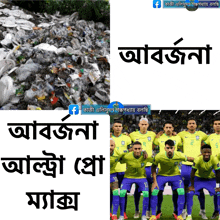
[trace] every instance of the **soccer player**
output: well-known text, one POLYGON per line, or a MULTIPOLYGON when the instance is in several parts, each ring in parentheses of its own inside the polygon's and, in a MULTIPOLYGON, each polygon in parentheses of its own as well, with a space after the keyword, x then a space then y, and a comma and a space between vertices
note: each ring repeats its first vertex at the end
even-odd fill
MULTIPOLYGON (((112 129, 113 127, 113 131, 112 138, 115 142, 115 147, 119 153, 120 154, 121 154, 126 150, 128 145, 131 144, 131 139, 127 135, 123 134, 122 133, 123 126, 121 121, 119 120, 115 120, 112 129)), ((126 165, 118 162, 116 167, 115 168, 116 173, 117 171, 117 175, 119 187, 121 186, 122 180, 123 180, 126 169, 126 165)), ((126 204, 125 206, 124 220, 125 219, 127 219, 126 213, 126 204)), ((127 194, 126 196, 126 203, 124 203, 127 204, 127 194)))
MULTIPOLYGON (((197 125, 196 120, 192 118, 189 118, 187 124, 187 131, 183 131, 177 134, 181 137, 183 144, 183 153, 188 156, 196 157, 200 155, 201 146, 202 142, 206 140, 208 136, 203 132, 201 131, 196 131, 197 125)), ((190 183, 190 176, 192 168, 192 162, 182 162, 181 173, 182 178, 184 182, 185 192, 188 192, 188 188, 190 183)), ((201 191, 199 196, 198 197, 200 204, 200 211, 199 215, 201 215, 202 219, 209 219, 206 217, 205 210, 205 196, 203 191, 201 191)), ((192 200, 192 196, 190 193, 186 193, 185 196, 185 201, 183 213, 183 218, 185 219, 187 215, 186 206, 187 204, 187 211, 189 208, 188 204, 188 200, 192 200)), ((190 201, 189 201, 190 204, 192 202, 190 201)))
MULTIPOLYGON (((201 151, 202 155, 198 156, 194 161, 192 168, 191 175, 191 184, 189 187, 189 192, 193 194, 198 195, 200 194, 200 190, 203 190, 204 188, 209 191, 210 196, 216 195, 215 190, 217 193, 217 204, 220 204, 220 190, 219 186, 220 182, 220 177, 219 156, 218 154, 218 158, 212 154, 211 146, 206 144, 201 147, 201 151), (215 174, 214 175, 213 169, 215 170, 215 174), (216 180, 215 178, 216 175, 216 180)), ((187 220, 192 220, 191 213, 192 210, 193 200, 191 200, 190 207, 188 211, 188 215, 187 220)), ((220 220, 220 215, 219 218, 220 220)))
POLYGON ((111 216, 111 206, 110 209, 110 216, 112 219, 113 220, 117 220, 117 214, 119 203, 119 188, 118 183, 117 174, 115 170, 115 168, 120 158, 120 156, 116 150, 115 152, 115 142, 111 137, 110 142, 110 189, 112 190, 113 196, 112 202, 113 208, 113 213, 111 216))
MULTIPOLYGON (((155 138, 156 134, 154 132, 150 131, 147 130, 149 126, 148 119, 146 118, 141 118, 139 122, 139 127, 140 129, 141 130, 130 133, 130 137, 133 142, 137 141, 141 142, 142 146, 142 149, 146 151, 148 153, 148 157, 150 157, 152 156, 152 152, 153 142, 155 138)), ((140 196, 140 192, 138 192, 138 188, 137 186, 134 193, 135 209, 135 213, 134 218, 139 218, 139 206, 140 196)), ((151 167, 152 163, 148 162, 146 165, 145 169, 148 183, 150 188, 153 181, 151 173, 151 167)), ((146 216, 148 219, 150 216, 150 202, 147 209, 146 216)), ((151 194, 151 192, 149 192, 149 201, 150 201, 151 194)))
MULTIPOLYGON (((220 152, 220 118, 218 118, 213 120, 213 126, 215 133, 212 134, 208 136, 209 137, 205 140, 205 144, 207 144, 211 146, 212 154, 214 156, 219 154, 220 152)), ((211 219, 215 219, 216 218, 219 216, 219 213, 217 205, 217 195, 214 195, 214 205, 215 209, 213 214, 211 218, 211 219)))
MULTIPOLYGON (((180 137, 177 135, 173 135, 174 131, 174 127, 172 122, 170 121, 166 121, 163 128, 164 132, 159 132, 156 137, 154 141, 154 147, 157 146, 159 146, 160 152, 165 152, 165 142, 169 139, 173 141, 174 142, 175 150, 176 151, 182 146, 182 142, 180 137)), ((161 206, 163 199, 163 193, 161 190, 158 195, 158 203, 157 218, 161 218, 160 217, 162 214, 161 210, 161 206)), ((178 196, 175 190, 172 197, 174 206, 174 217, 176 217, 177 209, 177 198, 178 196)))
POLYGON ((192 161, 195 159, 191 157, 188 157, 182 153, 177 151, 175 151, 174 141, 169 139, 165 143, 164 151, 162 151, 155 156, 154 161, 152 166, 152 170, 153 182, 151 190, 152 190, 152 196, 151 203, 152 215, 150 219, 151 220, 155 220, 157 219, 156 214, 156 208, 158 196, 158 191, 159 191, 163 192, 165 184, 168 183, 172 186, 172 190, 176 192, 177 195, 178 193, 177 208, 177 216, 178 214, 177 220, 183 220, 182 216, 181 216, 184 204, 185 196, 184 187, 183 183, 178 166, 179 162, 184 161, 192 161), (160 166, 157 176, 156 175, 156 169, 157 165, 161 165, 160 166))
POLYGON ((121 186, 120 191, 120 205, 121 207, 120 212, 120 216, 119 220, 124 220, 124 214, 123 216, 125 205, 125 196, 127 192, 128 191, 129 191, 133 183, 137 184, 139 188, 139 189, 143 194, 143 205, 142 216, 142 220, 146 220, 146 213, 149 201, 149 189, 147 179, 146 180, 145 166, 147 162, 152 162, 154 158, 148 156, 146 152, 147 151, 142 152, 142 147, 140 142, 137 141, 133 143, 133 152, 130 152, 124 155, 121 159, 121 163, 126 163, 127 167, 121 186))

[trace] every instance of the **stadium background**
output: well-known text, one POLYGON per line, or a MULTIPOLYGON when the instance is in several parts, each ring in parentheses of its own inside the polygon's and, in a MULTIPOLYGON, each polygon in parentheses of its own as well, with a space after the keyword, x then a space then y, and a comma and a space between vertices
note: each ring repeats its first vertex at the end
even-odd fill
MULTIPOLYGON (((197 122, 197 130, 201 130, 207 134, 215 133, 214 132, 212 124, 212 120, 220 116, 220 110, 206 110, 208 111, 200 110, 194 110, 196 111, 188 110, 153 110, 150 115, 110 115, 110 132, 114 133, 113 132, 112 127, 115 119, 122 121, 123 125, 122 133, 130 133, 139 129, 138 125, 139 121, 142 117, 147 117, 149 124, 148 131, 152 131, 157 133, 163 130, 163 125, 167 120, 171 120, 174 124, 174 131, 178 133, 184 130, 187 130, 187 119, 194 118, 197 122)), ((173 210, 172 195, 171 197, 172 191, 169 186, 166 186, 164 192, 164 197, 162 205, 162 210, 163 216, 159 219, 174 219, 172 216, 173 210)), ((128 220, 134 219, 133 216, 135 212, 134 201, 133 195, 134 187, 133 187, 128 195, 127 212, 128 220)), ((210 219, 214 210, 213 200, 212 196, 211 198, 205 189, 206 198, 205 203, 206 212, 206 216, 210 219)), ((194 196, 194 203, 193 207, 192 216, 193 220, 202 219, 199 215, 200 207, 197 196, 194 196)), ((141 196, 140 205, 140 213, 142 210, 142 198, 141 196)), ((119 217, 119 211, 118 214, 119 217)))

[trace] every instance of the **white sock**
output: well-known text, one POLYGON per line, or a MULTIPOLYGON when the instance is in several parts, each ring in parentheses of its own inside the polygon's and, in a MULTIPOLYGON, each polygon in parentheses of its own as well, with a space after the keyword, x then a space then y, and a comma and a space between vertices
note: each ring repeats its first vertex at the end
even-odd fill
POLYGON ((188 217, 191 217, 191 215, 188 215, 188 217))

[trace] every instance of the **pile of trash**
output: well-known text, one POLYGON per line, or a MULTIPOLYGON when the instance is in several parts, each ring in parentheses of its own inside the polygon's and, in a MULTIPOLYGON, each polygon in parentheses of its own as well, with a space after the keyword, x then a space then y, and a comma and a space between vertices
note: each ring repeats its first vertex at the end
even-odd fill
POLYGON ((110 29, 102 23, 98 22, 79 20, 77 11, 71 15, 61 16, 58 11, 55 15, 32 13, 13 5, 4 4, 0 2, 0 109, 5 110, 18 109, 16 110, 35 109, 49 110, 58 109, 68 109, 69 104, 108 104, 110 101, 110 29))

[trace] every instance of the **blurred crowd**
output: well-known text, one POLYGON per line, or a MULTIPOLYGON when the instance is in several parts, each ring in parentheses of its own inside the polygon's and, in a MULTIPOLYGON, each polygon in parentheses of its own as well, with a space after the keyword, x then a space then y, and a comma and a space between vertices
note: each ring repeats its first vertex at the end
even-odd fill
POLYGON ((197 130, 201 130, 207 134, 215 133, 214 132, 212 125, 212 120, 215 118, 220 116, 220 112, 216 114, 215 113, 219 111, 217 110, 205 111, 201 110, 197 110, 193 111, 189 110, 178 110, 180 111, 174 110, 170 111, 164 110, 161 111, 157 110, 153 110, 155 111, 151 111, 151 115, 146 116, 144 115, 125 115, 117 117, 118 116, 111 117, 111 128, 116 117, 123 122, 123 131, 121 132, 125 132, 130 133, 134 131, 139 130, 138 124, 141 117, 147 117, 147 118, 149 122, 149 126, 148 130, 153 131, 157 133, 163 130, 163 125, 165 121, 170 120, 174 123, 175 130, 177 133, 187 129, 186 127, 188 118, 194 118, 197 122, 197 130))

